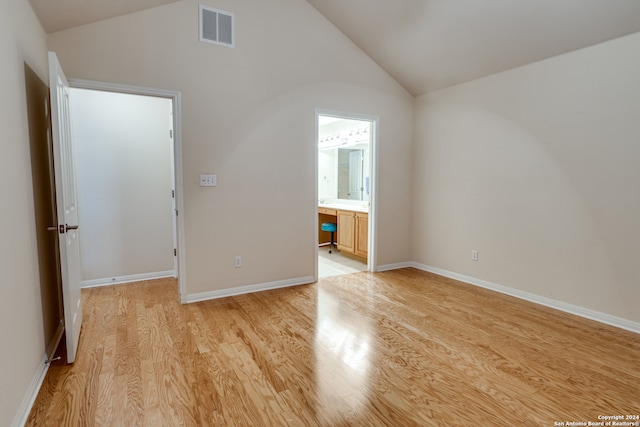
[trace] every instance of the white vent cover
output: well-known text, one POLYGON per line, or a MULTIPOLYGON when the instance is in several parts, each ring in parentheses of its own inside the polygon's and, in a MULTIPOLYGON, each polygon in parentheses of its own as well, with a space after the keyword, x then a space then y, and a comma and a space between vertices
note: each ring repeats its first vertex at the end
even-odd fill
POLYGON ((201 5, 199 6, 200 29, 200 41, 221 45, 229 47, 234 47, 234 36, 233 25, 234 17, 233 13, 224 11, 201 5))

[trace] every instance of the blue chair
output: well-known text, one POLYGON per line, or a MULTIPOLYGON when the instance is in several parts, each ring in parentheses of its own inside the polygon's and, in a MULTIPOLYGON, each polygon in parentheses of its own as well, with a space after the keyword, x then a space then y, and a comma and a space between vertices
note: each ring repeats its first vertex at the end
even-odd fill
POLYGON ((337 224, 335 223, 322 223, 321 228, 322 231, 330 232, 331 234, 331 240, 329 249, 329 253, 332 253, 332 247, 334 247, 334 234, 337 230, 337 224))

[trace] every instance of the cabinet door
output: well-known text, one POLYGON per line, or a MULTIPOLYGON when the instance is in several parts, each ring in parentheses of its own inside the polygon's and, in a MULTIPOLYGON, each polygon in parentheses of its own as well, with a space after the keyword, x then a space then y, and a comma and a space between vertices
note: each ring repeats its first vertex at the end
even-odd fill
POLYGON ((357 212, 355 219, 355 233, 356 237, 355 246, 355 254, 366 258, 368 254, 368 213, 361 213, 357 212))
POLYGON ((339 250, 352 253, 355 252, 355 217, 354 212, 348 211, 337 211, 338 245, 339 250))

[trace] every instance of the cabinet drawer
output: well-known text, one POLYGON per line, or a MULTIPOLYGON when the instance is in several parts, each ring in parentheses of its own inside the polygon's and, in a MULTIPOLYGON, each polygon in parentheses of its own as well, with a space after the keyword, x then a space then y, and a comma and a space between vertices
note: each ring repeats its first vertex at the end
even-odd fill
POLYGON ((320 214, 324 214, 336 216, 337 214, 337 213, 336 209, 332 209, 323 207, 319 207, 318 209, 318 213, 320 214))

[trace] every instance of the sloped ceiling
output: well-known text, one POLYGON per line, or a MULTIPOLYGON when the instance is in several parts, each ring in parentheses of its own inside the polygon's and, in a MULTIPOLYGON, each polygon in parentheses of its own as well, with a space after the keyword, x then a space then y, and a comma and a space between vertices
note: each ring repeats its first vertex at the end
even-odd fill
POLYGON ((29 0, 47 33, 51 33, 95 22, 106 19, 124 15, 159 6, 175 2, 181 0, 29 0))
POLYGON ((640 31, 640 0, 361 0, 306 0, 312 5, 411 93, 415 96, 485 76, 640 31))
MULTIPOLYGON (((306 0, 375 61, 414 96, 478 78, 640 31, 640 0, 331 0, 306 0)), ((50 33, 174 2, 180 0, 30 0, 46 31, 50 33)))

